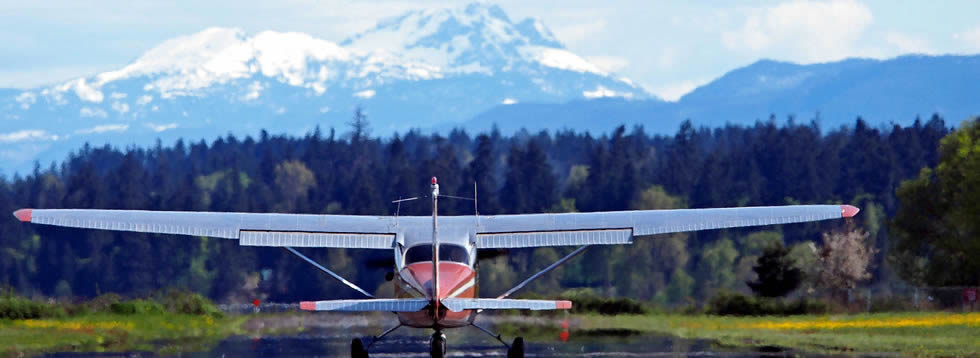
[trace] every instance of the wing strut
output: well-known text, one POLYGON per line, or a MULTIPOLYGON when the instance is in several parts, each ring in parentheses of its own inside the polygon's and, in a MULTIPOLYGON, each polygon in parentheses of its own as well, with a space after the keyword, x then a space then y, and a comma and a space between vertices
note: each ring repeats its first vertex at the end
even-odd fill
POLYGON ((564 263, 585 251, 585 250, 592 245, 584 245, 575 250, 544 269, 525 280, 506 292, 497 297, 497 299, 501 299, 505 298, 524 287, 529 283, 554 269, 564 263))
POLYGON ((312 260, 291 247, 283 247, 287 250, 298 257, 302 259, 346 285, 370 298, 376 298, 376 296, 372 295, 353 283, 343 278, 337 274, 312 260))

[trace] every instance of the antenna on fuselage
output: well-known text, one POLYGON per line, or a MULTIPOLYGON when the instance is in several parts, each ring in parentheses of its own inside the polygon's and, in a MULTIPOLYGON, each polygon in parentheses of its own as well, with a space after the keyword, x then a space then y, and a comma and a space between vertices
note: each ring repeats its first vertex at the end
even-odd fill
POLYGON ((475 181, 473 182, 474 190, 474 195, 473 199, 474 203, 474 213, 478 228, 480 225, 480 223, 478 211, 477 188, 477 182, 475 181))

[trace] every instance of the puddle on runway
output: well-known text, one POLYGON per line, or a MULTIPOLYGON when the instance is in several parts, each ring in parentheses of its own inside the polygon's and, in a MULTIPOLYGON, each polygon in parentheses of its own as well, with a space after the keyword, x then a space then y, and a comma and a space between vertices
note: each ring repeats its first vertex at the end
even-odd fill
MULTIPOLYGON (((559 332, 551 339, 527 339, 527 357, 650 357, 688 355, 709 356, 759 356, 759 352, 747 350, 737 351, 725 350, 714 345, 710 341, 689 340, 622 330, 607 330, 603 331, 576 331, 563 342, 559 332)), ((302 356, 345 357, 349 355, 351 336, 343 333, 317 330, 298 335, 256 338, 242 337, 232 337, 221 342, 208 352, 182 354, 182 356, 199 357, 225 356, 230 357, 254 357, 275 356, 298 357, 302 356)), ((449 357, 506 357, 506 349, 498 342, 473 328, 446 330, 449 341, 449 357)), ((386 338, 369 348, 372 357, 428 357, 428 331, 410 329, 386 338)), ((371 338, 365 338, 365 342, 369 342, 371 338)))

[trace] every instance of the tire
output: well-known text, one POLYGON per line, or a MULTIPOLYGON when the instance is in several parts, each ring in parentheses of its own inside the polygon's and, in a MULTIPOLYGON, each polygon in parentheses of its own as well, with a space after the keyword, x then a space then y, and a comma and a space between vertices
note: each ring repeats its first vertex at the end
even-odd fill
POLYGON ((447 341, 445 336, 441 332, 437 332, 432 335, 430 342, 430 358, 444 358, 446 354, 447 350, 447 341))
POLYGON ((351 358, 369 358, 368 353, 365 349, 361 339, 356 338, 352 340, 351 347, 351 358))
POLYGON ((518 337, 514 339, 514 340, 511 346, 508 350, 507 355, 508 358, 524 358, 525 352, 525 343, 523 337, 518 337))

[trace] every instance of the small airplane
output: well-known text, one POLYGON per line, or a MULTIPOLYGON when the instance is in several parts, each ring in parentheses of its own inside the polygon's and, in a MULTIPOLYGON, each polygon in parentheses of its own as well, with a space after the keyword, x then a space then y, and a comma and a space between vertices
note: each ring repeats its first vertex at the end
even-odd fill
MULTIPOLYGON (((447 340, 442 330, 472 326, 486 333, 507 347, 507 357, 524 357, 525 345, 523 337, 516 337, 509 345, 500 336, 474 322, 483 310, 568 310, 573 305, 571 301, 511 299, 507 297, 594 245, 630 244, 638 236, 728 228, 794 223, 853 217, 860 209, 849 205, 804 205, 755 207, 500 215, 480 216, 474 194, 474 216, 438 216, 438 199, 449 195, 440 195, 437 180, 434 176, 431 181, 432 216, 382 216, 199 212, 69 209, 21 209, 14 212, 16 218, 24 222, 68 227, 221 238, 238 240, 241 246, 281 247, 367 297, 367 299, 310 301, 300 303, 300 308, 307 311, 394 312, 400 323, 375 337, 366 345, 358 337, 351 341, 351 357, 368 357, 368 348, 400 327, 431 328, 430 353, 433 358, 446 356, 447 340), (579 245, 576 250, 494 298, 477 298, 477 251, 481 249, 505 249, 579 245), (395 271, 387 278, 395 280, 395 298, 378 298, 297 251, 296 247, 371 249, 393 250, 395 271)), ((399 204, 417 197, 394 201, 399 204)))

